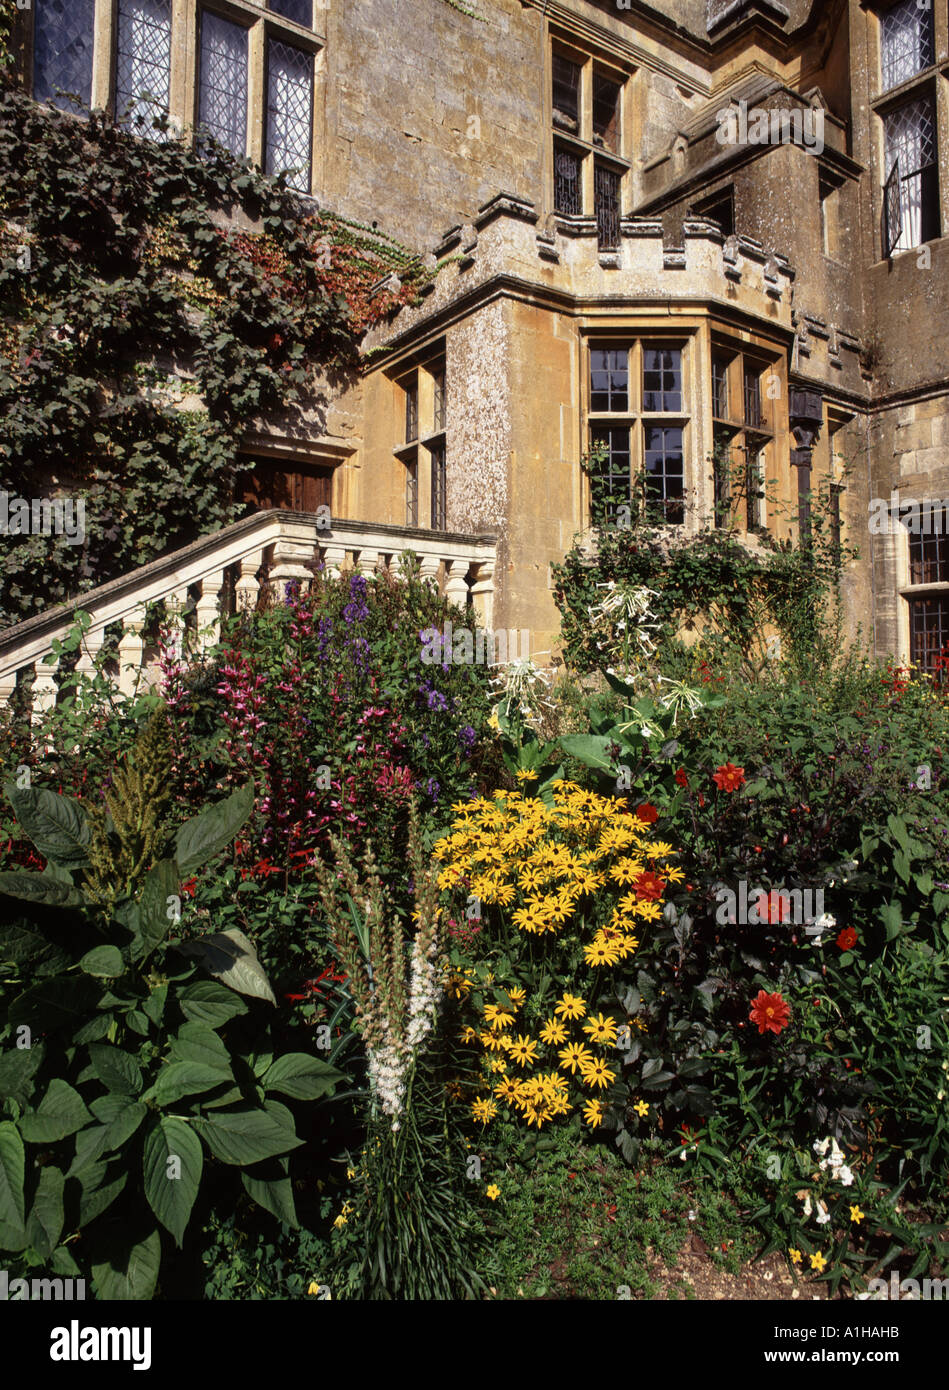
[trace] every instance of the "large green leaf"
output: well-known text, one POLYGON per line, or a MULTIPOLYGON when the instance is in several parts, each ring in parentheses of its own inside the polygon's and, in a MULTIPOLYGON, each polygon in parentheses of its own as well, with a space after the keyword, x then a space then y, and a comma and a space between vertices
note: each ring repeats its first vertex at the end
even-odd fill
POLYGON ((78 906, 83 900, 81 894, 71 886, 56 880, 44 874, 21 870, 0 871, 0 893, 30 902, 52 906, 78 906))
POLYGON ((64 1176, 60 1169, 52 1165, 42 1167, 33 1205, 27 1223, 27 1236, 31 1246, 41 1258, 48 1259, 58 1243, 64 1221, 63 1196, 64 1176))
POLYGON ((35 1111, 23 1115, 19 1122, 21 1134, 26 1141, 34 1143, 49 1143, 56 1142, 82 1129, 92 1118, 80 1095, 64 1080, 57 1078, 52 1080, 42 1101, 35 1111))
POLYGON ((98 1162, 107 1148, 110 1126, 106 1124, 98 1124, 77 1133, 75 1154, 71 1165, 67 1172, 67 1178, 84 1174, 87 1169, 98 1162))
POLYGON ((612 770, 614 764, 608 751, 618 741, 614 738, 598 735, 569 735, 559 738, 560 745, 565 752, 588 766, 606 771, 612 770))
POLYGON ((248 1007, 236 994, 221 984, 211 980, 197 980, 178 991, 177 1000, 186 1018, 206 1025, 213 1029, 220 1027, 233 1017, 247 1013, 248 1007))
POLYGON ((180 883, 177 867, 173 860, 165 859, 156 863, 146 876, 139 904, 138 935, 133 947, 133 957, 137 960, 146 957, 163 941, 174 922, 174 914, 170 915, 169 898, 177 895, 180 883))
POLYGON ((104 1043, 94 1043, 89 1045, 88 1052, 90 1062, 97 1078, 111 1091, 121 1095, 130 1096, 138 1094, 142 1088, 142 1077, 141 1070, 136 1060, 130 1055, 117 1047, 104 1043))
POLYGON ((206 809, 183 825, 177 834, 175 856, 180 877, 184 878, 193 874, 231 842, 252 813, 254 804, 254 788, 252 780, 225 799, 206 809))
POLYGON ((157 1227, 143 1239, 128 1247, 120 1247, 92 1266, 93 1279, 98 1300, 147 1300, 152 1297, 157 1282, 161 1256, 161 1238, 157 1227))
POLYGON ((109 1208, 113 1202, 125 1188, 128 1178, 128 1172, 123 1172, 109 1183, 105 1181, 108 1171, 106 1163, 100 1163, 84 1170, 79 1180, 82 1186, 79 1204, 79 1221, 82 1226, 88 1225, 109 1208))
POLYGON ((263 1076, 261 1082, 266 1091, 276 1091, 299 1100, 312 1100, 332 1093, 338 1083, 344 1079, 342 1074, 323 1060, 300 1053, 288 1053, 276 1059, 263 1076))
POLYGON ((286 1159, 270 1159, 241 1174, 243 1186, 252 1199, 282 1222, 292 1227, 298 1227, 291 1181, 288 1175, 286 1159))
POLYGON ((93 1014, 102 995, 102 986, 93 978, 84 974, 43 980, 27 990, 10 1004, 9 1020, 14 1026, 24 1023, 40 1032, 47 1032, 69 1025, 75 1026, 93 1014))
POLYGON ((180 948, 184 953, 197 956, 209 973, 233 990, 252 997, 260 998, 275 1005, 276 1000, 266 974, 258 959, 255 947, 240 929, 233 928, 183 943, 180 948))
POLYGON ((118 948, 113 945, 104 945, 92 949, 80 959, 79 966, 84 972, 94 977, 110 979, 115 978, 123 974, 125 966, 121 953, 118 948))
POLYGON ((24 1179, 25 1175, 25 1151, 22 1139, 15 1125, 9 1121, 2 1121, 0 1125, 0 1243, 3 1238, 3 1227, 7 1225, 21 1229, 25 1223, 24 1179))
POLYGON ((302 1144, 292 1128, 288 1128, 265 1110, 245 1108, 233 1111, 224 1111, 194 1121, 194 1126, 214 1156, 228 1164, 245 1166, 273 1156, 286 1153, 302 1144))
POLYGON ((7 783, 5 791, 20 826, 43 856, 61 866, 79 866, 88 863, 88 850, 91 840, 91 828, 85 812, 78 802, 72 798, 59 795, 45 788, 18 788, 14 783, 7 783))
POLYGON ((198 1192, 204 1162, 201 1144, 186 1122, 176 1117, 163 1117, 146 1135, 143 1158, 143 1167, 146 1198, 157 1218, 173 1236, 179 1248, 198 1192))
POLYGON ((33 1079, 45 1056, 45 1043, 37 1042, 28 1048, 13 1048, 0 1055, 0 1099, 12 1099, 22 1106, 26 1105, 35 1087, 33 1079))
POLYGON ((190 1020, 180 1026, 177 1036, 170 1043, 170 1057, 171 1061, 192 1062, 204 1065, 219 1073, 219 1080, 232 1079, 231 1059, 227 1048, 217 1033, 205 1025, 190 1020))
POLYGON ((151 1094, 158 1106, 169 1106, 184 1096, 204 1093, 221 1085, 226 1079, 220 1070, 200 1062, 190 1061, 174 1061, 162 1066, 151 1094))

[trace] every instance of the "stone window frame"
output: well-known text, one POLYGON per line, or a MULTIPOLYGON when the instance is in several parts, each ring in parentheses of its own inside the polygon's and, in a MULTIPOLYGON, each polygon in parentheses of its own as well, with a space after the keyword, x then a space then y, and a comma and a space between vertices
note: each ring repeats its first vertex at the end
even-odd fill
POLYGON ((949 228, 949 187, 939 174, 943 149, 949 148, 949 100, 938 75, 945 70, 945 61, 938 58, 949 46, 949 11, 945 3, 933 0, 930 8, 934 35, 933 52, 935 61, 892 88, 883 89, 882 15, 897 0, 877 0, 868 7, 867 30, 869 53, 871 128, 871 147, 875 164, 873 184, 875 238, 878 246, 880 259, 886 259, 885 233, 883 227, 885 193, 884 188, 891 171, 887 164, 885 118, 900 108, 922 98, 932 102, 935 142, 935 214, 937 226, 933 234, 915 246, 892 250, 891 257, 920 252, 920 247, 944 236, 949 228))
MULTIPOLYGON (((911 534, 899 516, 899 503, 894 510, 891 503, 888 509, 890 517, 890 529, 880 537, 884 554, 885 571, 895 575, 898 599, 897 628, 900 661, 908 664, 912 658, 912 607, 914 600, 939 598, 949 602, 949 580, 914 584, 911 565, 911 534)), ((943 496, 919 497, 920 505, 945 503, 944 514, 949 526, 949 498, 943 496)), ((909 500, 904 497, 903 506, 909 500)))
POLYGON ((547 56, 544 73, 544 125, 546 133, 547 162, 545 206, 555 218, 581 217, 595 219, 597 214, 595 184, 597 168, 608 170, 619 176, 619 217, 623 218, 630 205, 633 167, 632 152, 632 81, 635 70, 617 56, 588 43, 576 35, 549 26, 546 50, 547 56), (554 116, 553 79, 555 54, 580 67, 579 90, 579 130, 572 131, 556 123, 554 116), (597 77, 613 82, 619 89, 616 148, 612 150, 597 140, 594 129, 594 84, 597 77), (556 207, 556 177, 555 164, 558 146, 569 150, 579 159, 581 188, 578 213, 559 212, 556 207))
POLYGON ((390 375, 393 391, 393 431, 396 441, 393 447, 394 462, 403 475, 402 489, 405 501, 405 525, 443 531, 447 523, 447 448, 449 400, 447 388, 446 352, 443 340, 394 368, 390 375), (407 405, 413 393, 415 397, 414 433, 409 424, 411 412, 407 405), (435 526, 436 510, 441 524, 435 526))
MULTIPOLYGON (((320 12, 314 4, 313 27, 307 28, 274 12, 263 0, 173 0, 169 115, 174 133, 190 138, 195 130, 199 101, 199 11, 207 9, 248 28, 248 116, 246 157, 261 171, 265 166, 267 121, 267 52, 271 38, 313 55, 314 64, 310 143, 310 180, 308 196, 312 197, 322 184, 323 173, 326 36, 316 28, 320 12)), ((114 116, 117 70, 118 0, 95 0, 95 21, 91 105, 114 116)), ((35 9, 17 10, 19 50, 26 92, 32 93, 35 9)))
POLYGON ((712 428, 713 526, 723 530, 730 515, 718 507, 729 502, 732 523, 736 520, 730 477, 722 484, 716 472, 714 450, 719 442, 727 443, 732 464, 743 467, 745 481, 742 505, 744 524, 741 529, 747 536, 768 528, 768 509, 764 486, 769 476, 776 476, 780 430, 779 403, 784 399, 783 380, 781 396, 769 396, 763 384, 769 375, 779 375, 780 358, 776 350, 771 354, 759 347, 733 338, 713 328, 711 338, 709 400, 712 428), (757 422, 747 419, 746 394, 749 371, 757 378, 759 415, 757 422), (716 414, 717 398, 714 388, 714 369, 716 362, 724 366, 726 415, 716 414), (753 475, 761 489, 753 497, 750 486, 753 475), (750 448, 755 459, 748 458, 750 448))
MULTIPOLYGON (((694 326, 668 324, 654 327, 598 326, 585 331, 582 338, 582 433, 584 452, 592 451, 596 429, 617 428, 629 430, 630 478, 630 498, 634 478, 642 475, 645 467, 646 429, 651 426, 681 429, 683 468, 683 517, 681 522, 671 521, 665 524, 687 533, 698 529, 691 499, 696 494, 696 474, 693 459, 693 436, 698 405, 696 397, 697 363, 699 359, 698 330, 694 326), (648 412, 644 410, 644 350, 650 347, 673 347, 681 351, 681 409, 677 412, 648 412), (592 410, 592 351, 599 348, 628 351, 627 409, 621 412, 592 410)), ((588 477, 585 484, 584 513, 593 525, 593 480, 588 477)))

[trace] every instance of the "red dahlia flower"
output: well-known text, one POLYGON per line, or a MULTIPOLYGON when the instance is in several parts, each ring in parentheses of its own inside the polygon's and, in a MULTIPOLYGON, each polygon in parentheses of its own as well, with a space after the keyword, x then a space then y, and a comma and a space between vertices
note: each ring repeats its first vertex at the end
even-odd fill
POLYGON ((678 769, 675 774, 675 782, 681 787, 688 787, 688 778, 684 767, 678 769))
POLYGON ((733 792, 746 782, 743 767, 737 767, 730 762, 719 767, 713 775, 713 779, 720 790, 733 792))
POLYGON ((647 824, 655 823, 658 819, 658 811, 654 806, 648 803, 645 803, 638 806, 635 813, 638 819, 647 824))
POLYGON ((637 897, 642 900, 653 901, 659 901, 667 882, 662 878, 648 871, 637 876, 633 883, 637 897))
POLYGON ((848 927, 841 930, 836 939, 836 943, 842 951, 846 951, 850 950, 856 945, 858 937, 856 930, 852 927, 848 927))
POLYGON ((762 989, 752 1003, 749 1019, 758 1025, 759 1031, 762 1035, 770 1030, 778 1035, 790 1021, 790 1007, 779 992, 769 994, 762 989))

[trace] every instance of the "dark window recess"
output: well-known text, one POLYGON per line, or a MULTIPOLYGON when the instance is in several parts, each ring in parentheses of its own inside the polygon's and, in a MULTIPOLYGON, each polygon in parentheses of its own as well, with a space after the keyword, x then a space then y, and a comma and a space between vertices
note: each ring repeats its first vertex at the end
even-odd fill
POLYGON ((201 39, 199 121, 219 143, 240 158, 245 157, 248 95, 248 34, 243 27, 205 10, 201 17, 201 39))
POLYGON ((798 516, 799 538, 802 546, 809 546, 811 539, 811 467, 804 465, 798 465, 796 470, 798 478, 798 516))
POLYGON ((600 452, 603 456, 602 462, 596 467, 591 479, 592 517, 594 524, 599 525, 615 520, 617 506, 630 503, 631 496, 631 478, 630 431, 628 426, 618 427, 598 427, 591 432, 591 450, 600 452))
POLYGON ((292 169, 287 181, 289 186, 299 192, 309 193, 312 135, 313 79, 313 55, 305 51, 272 39, 268 47, 267 167, 270 176, 292 169))
POLYGON ((592 348, 591 353, 591 412, 625 414, 628 410, 629 358, 628 349, 592 348))
POLYGON ((645 479, 648 516, 655 521, 679 524, 684 523, 684 477, 683 432, 681 428, 647 426, 645 430, 645 479))
POLYGON ((713 468, 715 527, 721 529, 726 525, 731 505, 731 457, 730 446, 731 438, 728 432, 717 430, 714 437, 713 468))
POLYGON ((575 134, 579 134, 579 97, 581 69, 579 65, 554 53, 553 58, 553 125, 570 131, 575 134))
POLYGON ((746 526, 748 531, 752 531, 762 526, 762 453, 765 441, 748 437, 745 446, 745 498, 746 526))
POLYGON ((839 566, 842 558, 842 532, 841 495, 843 488, 842 484, 832 483, 830 487, 830 521, 832 552, 835 563, 839 566))
POLYGON ((735 232, 734 196, 731 188, 717 194, 692 208, 693 215, 715 222, 720 228, 724 236, 732 236, 735 232))
POLYGON ((601 165, 597 164, 594 171, 595 193, 595 210, 598 232, 598 242, 600 250, 614 250, 619 246, 620 232, 620 201, 621 177, 618 172, 601 165))
POLYGON ((746 367, 744 373, 744 420, 747 425, 754 427, 759 427, 763 424, 761 399, 760 374, 757 368, 750 368, 746 367))
POLYGON ((681 350, 676 348, 645 348, 643 356, 644 364, 644 400, 643 409, 648 412, 680 413, 682 409, 682 383, 681 350))
POLYGON ((253 470, 247 470, 239 475, 237 485, 237 500, 257 510, 280 509, 311 513, 321 506, 331 506, 332 468, 294 462, 279 462, 268 460, 258 463, 253 470))
POLYGON ((405 442, 410 443, 418 439, 418 388, 417 381, 405 386, 405 442))
POLYGON ((120 0, 118 15, 115 110, 117 118, 139 133, 161 138, 153 124, 155 117, 168 109, 170 95, 172 0, 120 0))
POLYGON ((406 526, 418 527, 418 465, 417 456, 406 462, 406 526))
POLYGON ((444 443, 431 448, 431 529, 445 531, 447 523, 447 471, 446 452, 444 443))
POLYGON ((439 432, 445 430, 446 420, 446 379, 445 368, 440 368, 433 373, 434 396, 434 432, 439 432))
POLYGON ((593 134, 595 143, 614 153, 619 153, 620 139, 621 85, 599 74, 594 73, 593 106, 593 134))
POLYGON ((911 581, 913 585, 922 584, 949 583, 949 510, 940 506, 921 507, 920 529, 910 532, 909 543, 911 581))
POLYGON ((721 357, 713 357, 712 364, 712 380, 713 414, 717 419, 729 419, 728 380, 728 359, 721 357))
POLYGON ((581 158, 577 152, 565 146, 555 144, 554 153, 555 187, 555 210, 560 213, 571 215, 582 215, 582 201, 581 158))
POLYGON ((76 107, 63 93, 77 96, 87 109, 91 104, 95 0, 34 0, 34 34, 33 96, 36 101, 49 103, 74 112, 76 107))
POLYGON ((313 0, 269 0, 269 10, 308 28, 312 28, 313 16, 313 0))
POLYGON ((909 600, 911 639, 911 662, 936 679, 945 679, 945 662, 949 652, 949 593, 934 596, 916 598, 909 600))

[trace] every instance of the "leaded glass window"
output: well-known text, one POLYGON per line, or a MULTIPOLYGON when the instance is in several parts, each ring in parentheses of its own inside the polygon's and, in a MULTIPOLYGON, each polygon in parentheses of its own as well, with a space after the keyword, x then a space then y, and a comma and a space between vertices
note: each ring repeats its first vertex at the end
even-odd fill
POLYGON ((571 215, 582 215, 582 167, 581 156, 572 148, 561 145, 555 145, 554 152, 555 184, 555 210, 560 213, 571 215))
POLYGON ((447 523, 447 468, 446 451, 444 442, 431 446, 431 530, 445 530, 447 523))
POLYGON ((886 169, 888 176, 898 167, 899 197, 899 235, 890 250, 899 251, 913 249, 938 234, 936 143, 933 103, 930 97, 924 96, 907 103, 885 117, 886 169))
POLYGON ((594 174, 595 213, 597 224, 599 249, 607 251, 616 249, 619 245, 620 231, 620 200, 621 176, 616 171, 596 163, 594 174))
POLYGON ((313 74, 313 54, 273 39, 268 51, 267 172, 272 175, 291 170, 288 185, 300 192, 309 194, 312 132, 313 74))
POLYGON ((911 584, 949 583, 949 509, 929 502, 922 507, 918 526, 911 530, 909 540, 911 584))
POLYGON ((307 27, 312 27, 313 19, 313 0, 269 0, 269 7, 271 11, 307 27))
POLYGON ((909 601, 911 629, 911 662, 933 677, 944 677, 945 657, 949 652, 949 594, 940 594, 932 597, 915 598, 909 601))
POLYGON ((648 426, 645 431, 645 474, 647 513, 652 519, 677 524, 684 522, 684 475, 683 430, 677 427, 648 426))
POLYGON ((595 525, 615 519, 617 506, 631 502, 631 455, 629 426, 606 427, 598 426, 591 431, 591 449, 601 455, 602 460, 595 469, 591 481, 593 518, 595 525))
POLYGON ((168 111, 170 96, 172 0, 120 0, 118 14, 116 97, 116 116, 138 132, 155 137, 161 134, 153 129, 153 120, 160 110, 168 111))
POLYGON ((86 108, 91 107, 93 59, 95 0, 33 0, 35 11, 33 89, 33 99, 75 111, 75 104, 59 93, 77 95, 86 108))
POLYGON ((581 69, 579 65, 555 53, 553 57, 553 90, 552 95, 554 124, 569 130, 575 134, 579 134, 579 102, 581 69))
POLYGON ((881 37, 883 90, 888 90, 911 78, 934 62, 933 25, 933 13, 931 5, 921 9, 916 0, 902 0, 881 15, 881 37))
POLYGON ((626 413, 629 407, 629 349, 592 348, 590 356, 591 378, 591 411, 598 413, 626 413))
POLYGON ((654 348, 646 347, 643 354, 644 374, 644 398, 643 409, 648 412, 661 412, 680 413, 682 408, 682 354, 679 348, 654 348))
POLYGON ((246 155, 248 87, 248 36, 245 28, 205 10, 201 23, 201 51, 199 121, 217 141, 239 157, 246 155))

